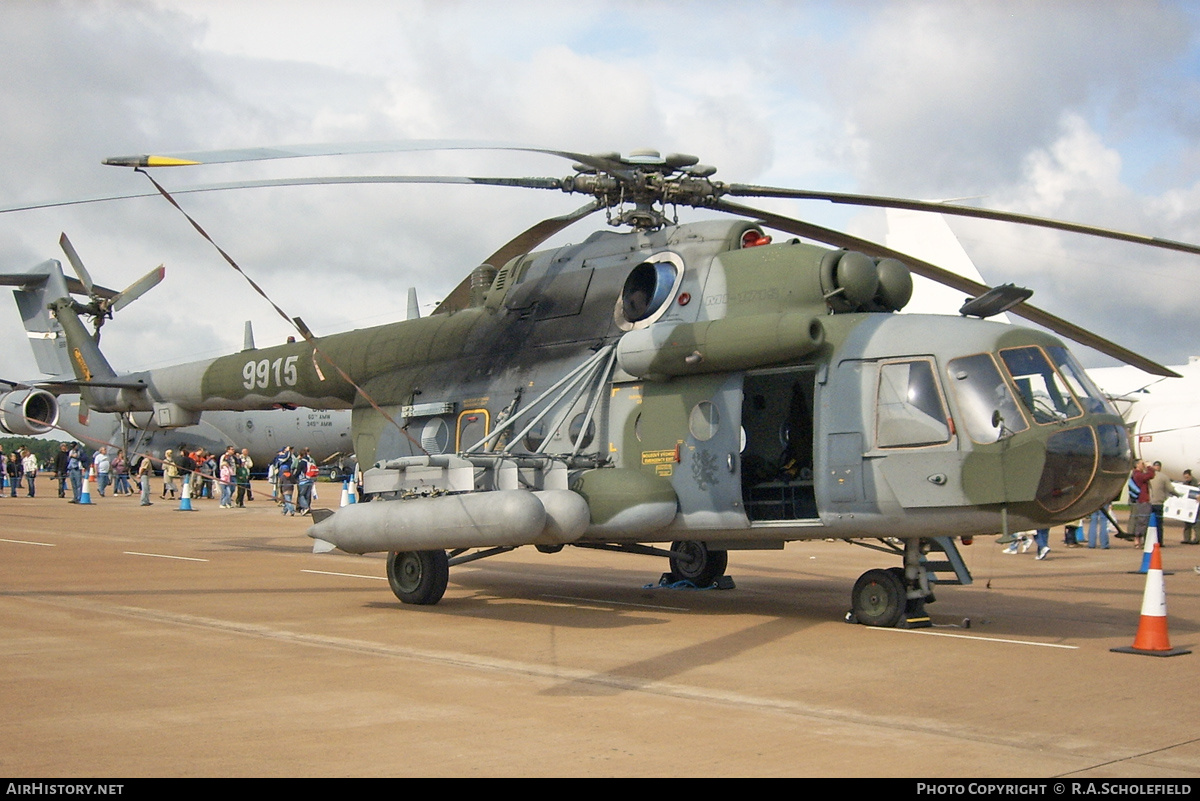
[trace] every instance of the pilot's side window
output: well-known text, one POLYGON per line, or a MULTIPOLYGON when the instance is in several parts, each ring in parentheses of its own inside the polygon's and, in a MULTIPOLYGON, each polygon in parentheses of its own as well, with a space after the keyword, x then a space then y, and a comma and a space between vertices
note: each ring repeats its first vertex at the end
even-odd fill
POLYGON ((975 442, 992 443, 1028 428, 1028 424, 1018 408, 1017 402, 990 355, 983 353, 951 360, 947 372, 957 403, 957 418, 975 442))
POLYGON ((925 360, 885 363, 880 366, 877 401, 876 444, 881 448, 928 446, 948 442, 951 435, 949 420, 932 364, 925 360))

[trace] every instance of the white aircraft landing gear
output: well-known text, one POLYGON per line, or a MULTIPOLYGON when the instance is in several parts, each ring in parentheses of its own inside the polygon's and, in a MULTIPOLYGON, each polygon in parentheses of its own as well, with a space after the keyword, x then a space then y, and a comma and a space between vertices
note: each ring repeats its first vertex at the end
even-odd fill
POLYGON ((445 550, 426 550, 428 551, 390 552, 387 559, 387 576, 392 591, 402 603, 417 605, 433 605, 440 601, 447 587, 449 571, 449 560, 445 550))

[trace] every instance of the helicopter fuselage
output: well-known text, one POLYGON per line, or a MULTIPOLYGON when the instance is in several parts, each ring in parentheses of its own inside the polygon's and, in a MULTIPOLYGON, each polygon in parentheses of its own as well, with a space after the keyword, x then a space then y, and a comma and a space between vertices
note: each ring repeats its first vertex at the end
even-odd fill
MULTIPOLYGON (((926 537, 937 533, 959 536, 1041 527, 1078 518, 1118 494, 1129 466, 1129 448, 1122 422, 1056 338, 1034 330, 963 317, 892 314, 908 297, 894 264, 800 243, 765 244, 757 226, 742 222, 710 222, 636 233, 597 233, 581 244, 523 256, 495 271, 483 270, 471 306, 454 312, 142 373, 145 389, 92 389, 97 410, 267 408, 280 404, 352 409, 355 450, 362 465, 457 454, 474 460, 479 477, 470 490, 497 489, 494 465, 512 461, 521 487, 540 490, 544 472, 528 466, 556 462, 568 477, 565 485, 588 501, 588 522, 578 541, 641 542, 699 539, 733 548, 817 537, 926 537)), ((404 478, 375 483, 368 474, 366 490, 383 485, 387 496, 404 489, 404 478)), ((446 548, 482 545, 458 538, 446 548)))

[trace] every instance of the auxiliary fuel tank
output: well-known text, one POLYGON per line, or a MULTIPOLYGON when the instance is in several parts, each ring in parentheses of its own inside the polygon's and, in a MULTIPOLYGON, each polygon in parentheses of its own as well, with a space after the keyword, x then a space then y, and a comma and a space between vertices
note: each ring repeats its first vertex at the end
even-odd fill
POLYGON ((327 519, 313 525, 307 534, 314 539, 327 542, 346 552, 358 554, 389 551, 415 551, 475 547, 566 544, 577 540, 586 530, 589 520, 588 505, 580 495, 567 490, 530 491, 522 490, 486 491, 397 500, 380 500, 343 507, 327 519))

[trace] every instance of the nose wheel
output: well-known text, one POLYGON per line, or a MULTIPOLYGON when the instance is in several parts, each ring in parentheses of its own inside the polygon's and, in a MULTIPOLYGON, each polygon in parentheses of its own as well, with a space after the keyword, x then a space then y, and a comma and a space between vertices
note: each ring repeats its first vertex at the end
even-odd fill
POLYGON ((932 588, 935 582, 942 584, 970 584, 972 579, 951 537, 905 539, 903 547, 904 567, 867 570, 856 582, 852 591, 851 609, 846 615, 847 622, 879 627, 923 628, 931 626, 932 622, 924 606, 935 601, 932 588), (939 581, 934 570, 954 570, 954 577, 939 581), (929 559, 935 551, 940 553, 941 559, 929 559))
POLYGON ((873 569, 864 573, 856 582, 852 592, 852 609, 848 616, 848 620, 870 626, 883 627, 895 627, 900 621, 905 611, 907 603, 907 593, 903 580, 903 571, 896 569, 873 569))

